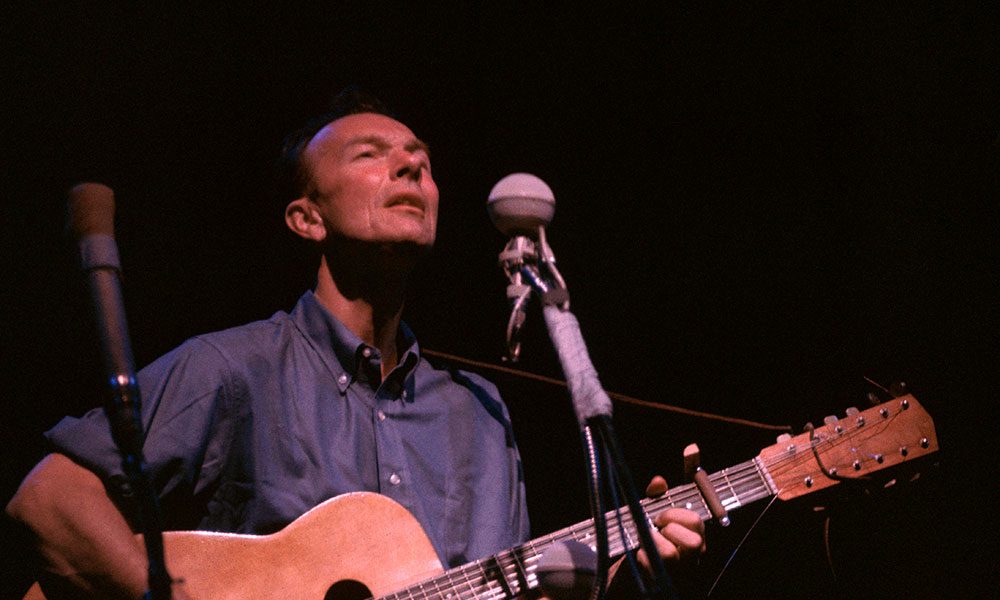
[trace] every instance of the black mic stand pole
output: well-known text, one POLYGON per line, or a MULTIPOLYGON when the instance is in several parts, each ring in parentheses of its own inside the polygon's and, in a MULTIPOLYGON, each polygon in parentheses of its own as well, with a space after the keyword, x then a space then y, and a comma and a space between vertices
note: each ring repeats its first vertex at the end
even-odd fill
POLYGON ((165 565, 159 504, 146 472, 142 450, 144 435, 142 428, 140 390, 136 380, 134 362, 126 322, 120 283, 120 260, 113 234, 114 199, 112 190, 100 184, 79 184, 70 191, 70 225, 78 236, 83 270, 87 273, 104 361, 108 387, 104 409, 110 424, 112 436, 122 456, 122 467, 138 500, 140 519, 148 561, 148 591, 145 597, 157 600, 169 600, 171 596, 171 578, 165 565))
MULTIPOLYGON (((555 266, 554 257, 546 241, 544 227, 538 227, 538 253, 524 253, 516 264, 508 263, 509 271, 516 270, 541 298, 546 325, 567 381, 574 407, 587 449, 588 467, 592 475, 591 503, 598 535, 598 558, 600 567, 605 566, 608 559, 607 534, 600 493, 599 470, 600 448, 604 448, 612 459, 607 469, 611 470, 611 482, 616 476, 620 483, 640 540, 640 547, 645 550, 653 573, 653 586, 648 590, 650 598, 673 598, 677 597, 651 534, 649 520, 641 507, 640 500, 616 437, 611 421, 612 409, 611 400, 601 386, 595 369, 591 361, 576 318, 569 310, 569 297, 563 280, 555 266), (551 286, 541 274, 539 265, 550 273, 551 286), (598 450, 593 447, 596 439, 598 450)), ((603 577, 598 576, 593 597, 603 595, 603 577)), ((601 574, 607 571, 599 568, 601 574)))

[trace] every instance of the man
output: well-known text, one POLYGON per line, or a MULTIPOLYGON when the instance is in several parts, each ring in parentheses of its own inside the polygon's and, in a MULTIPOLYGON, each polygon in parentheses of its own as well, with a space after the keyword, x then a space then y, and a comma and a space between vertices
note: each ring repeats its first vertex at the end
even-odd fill
MULTIPOLYGON (((455 566, 502 550, 528 539, 528 521, 519 459, 506 410, 493 385, 471 373, 437 370, 421 358, 413 333, 400 321, 406 284, 413 267, 435 241, 438 201, 427 146, 371 99, 352 91, 339 96, 335 110, 292 136, 284 149, 295 193, 284 214, 289 229, 316 246, 320 254, 315 291, 306 292, 291 313, 278 312, 269 320, 194 338, 139 372, 146 440, 144 452, 169 528, 256 533, 275 532, 323 500, 349 491, 374 490, 399 502, 420 521, 444 566, 455 566)), ((146 557, 130 526, 128 492, 104 414, 98 409, 79 419, 65 419, 46 434, 54 449, 28 476, 6 510, 35 534, 52 584, 104 596, 138 598, 146 588, 146 557)), ((672 511, 656 517, 661 555, 672 558, 703 549, 701 520, 691 511, 672 511)))

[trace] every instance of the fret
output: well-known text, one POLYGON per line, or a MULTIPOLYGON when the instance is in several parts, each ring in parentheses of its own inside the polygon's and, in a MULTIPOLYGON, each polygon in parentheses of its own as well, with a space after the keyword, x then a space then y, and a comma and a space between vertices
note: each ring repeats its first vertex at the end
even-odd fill
POLYGON ((590 546, 594 545, 592 541, 596 533, 594 527, 593 522, 587 521, 576 524, 557 533, 566 532, 567 535, 558 535, 552 542, 565 541, 566 537, 590 546))
POLYGON ((757 469, 755 464, 751 461, 741 477, 740 481, 741 485, 740 499, 742 505, 770 495, 769 489, 766 482, 761 476, 759 469, 757 469))
POLYGON ((441 578, 436 578, 427 582, 433 585, 432 596, 430 597, 437 598, 444 598, 448 597, 447 593, 447 588, 442 587, 442 583, 441 578))
POLYGON ((505 570, 501 562, 502 558, 505 553, 500 553, 484 560, 483 563, 486 574, 487 580, 499 583, 500 587, 508 597, 513 597, 514 593, 507 579, 505 570))
POLYGON ((777 494, 778 490, 769 472, 763 464, 759 457, 755 457, 752 461, 762 479, 767 487, 768 496, 777 494))
MULTIPOLYGON (((535 576, 535 582, 531 581, 533 573, 529 572, 528 560, 530 560, 530 556, 526 559, 522 561, 522 555, 530 548, 526 547, 516 548, 511 552, 517 574, 517 578, 520 585, 517 594, 534 588, 537 584, 537 576, 535 576)), ((534 555, 533 544, 530 549, 534 555)))
POLYGON ((633 534, 635 529, 634 522, 626 507, 608 512, 607 522, 609 533, 608 537, 609 553, 612 555, 618 555, 628 551, 636 546, 636 544, 633 534))
POLYGON ((490 574, 493 570, 486 567, 485 565, 487 561, 495 560, 493 556, 489 558, 477 561, 476 562, 482 572, 483 585, 489 595, 488 597, 492 598, 496 597, 494 593, 496 591, 493 586, 493 579, 491 579, 490 574))
MULTIPOLYGON (((520 546, 451 570, 435 578, 413 585, 407 590, 383 598, 395 600, 434 598, 450 600, 508 599, 538 587, 537 564, 545 550, 553 544, 571 540, 582 543, 596 550, 594 521, 584 521, 526 543, 520 546)), ((775 494, 774 483, 763 464, 757 458, 710 475, 709 479, 720 495, 720 499, 727 510, 775 494)), ((661 497, 641 500, 642 516, 653 529, 651 515, 670 507, 680 507, 695 511, 704 520, 710 520, 712 516, 706 502, 695 484, 686 484, 670 490, 661 497)), ((614 558, 639 547, 635 520, 627 505, 605 512, 608 537, 609 554, 614 558)))
POLYGON ((730 472, 739 473, 739 477, 738 481, 742 482, 744 478, 748 468, 751 464, 747 462, 728 469, 724 469, 711 475, 709 479, 719 495, 719 498, 723 506, 728 510, 742 506, 743 502, 730 476, 730 472), (722 483, 725 487, 719 485, 722 483))
POLYGON ((520 561, 523 566, 525 577, 525 583, 528 590, 535 589, 540 585, 538 580, 537 569, 537 564, 540 558, 540 554, 535 550, 535 544, 531 544, 531 552, 526 554, 526 556, 520 561))
POLYGON ((474 599, 476 595, 476 589, 469 575, 468 569, 462 569, 463 577, 467 586, 469 587, 471 593, 470 598, 474 599))
POLYGON ((693 497, 684 504, 684 508, 697 512, 703 521, 711 518, 711 513, 707 502, 697 489, 696 486, 692 486, 693 497), (690 500, 694 500, 697 504, 694 503, 690 500))
POLYGON ((504 568, 504 572, 508 579, 513 595, 518 595, 530 589, 528 579, 528 574, 520 555, 522 554, 523 548, 515 548, 505 554, 508 559, 504 568))
POLYGON ((733 502, 727 508, 728 511, 731 508, 737 508, 741 505, 738 494, 728 474, 728 469, 725 469, 721 472, 723 473, 723 477, 730 490, 732 494, 732 498, 733 502))

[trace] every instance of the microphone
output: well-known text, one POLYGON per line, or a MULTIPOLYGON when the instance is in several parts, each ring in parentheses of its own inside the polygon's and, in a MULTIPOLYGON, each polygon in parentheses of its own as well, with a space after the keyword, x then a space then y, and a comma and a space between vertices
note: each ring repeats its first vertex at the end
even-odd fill
POLYGON ((144 439, 140 411, 141 402, 127 326, 120 282, 121 268, 117 245, 114 238, 114 193, 109 187, 98 183, 81 183, 70 189, 68 203, 68 227, 78 241, 82 268, 87 274, 109 388, 104 410, 109 422, 112 436, 122 456, 122 468, 138 498, 141 523, 148 559, 148 582, 150 590, 147 596, 158 600, 171 598, 171 579, 164 561, 161 521, 158 502, 145 471, 142 449, 144 439))
POLYGON ((118 250, 114 237, 114 193, 109 187, 98 183, 83 183, 75 186, 69 191, 68 212, 68 226, 78 242, 82 268, 87 273, 102 347, 106 371, 113 376, 112 386, 126 386, 134 368, 120 286, 120 262, 118 250))
POLYGON ((532 286, 543 287, 545 301, 568 309, 569 299, 562 277, 555 265, 555 258, 546 240, 545 228, 552 220, 555 209, 555 200, 551 188, 538 177, 527 173, 517 172, 504 177, 493 186, 488 197, 487 211, 491 220, 500 232, 511 238, 498 258, 510 282, 507 288, 507 295, 512 307, 506 333, 507 347, 506 361, 517 362, 520 352, 519 333, 526 319, 525 307, 530 299, 532 286))
POLYGON ((597 554, 588 546, 573 539, 551 545, 543 553, 539 560, 536 571, 540 586, 546 595, 553 600, 576 600, 590 597, 597 568, 597 554))
POLYGON ((526 235, 532 237, 537 234, 538 228, 547 226, 552 220, 555 209, 554 194, 548 185, 538 177, 527 173, 514 173, 503 178, 494 185, 488 197, 487 211, 494 225, 504 234, 508 236, 526 235))

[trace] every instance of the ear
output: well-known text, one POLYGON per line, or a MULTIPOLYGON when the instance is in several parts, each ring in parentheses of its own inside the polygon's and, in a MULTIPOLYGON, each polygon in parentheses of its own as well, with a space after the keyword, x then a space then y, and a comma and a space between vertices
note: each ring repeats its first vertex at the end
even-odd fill
POLYGON ((285 221, 290 230, 303 238, 318 242, 323 241, 327 234, 324 222, 316 204, 307 197, 301 197, 288 204, 285 213, 285 221))

